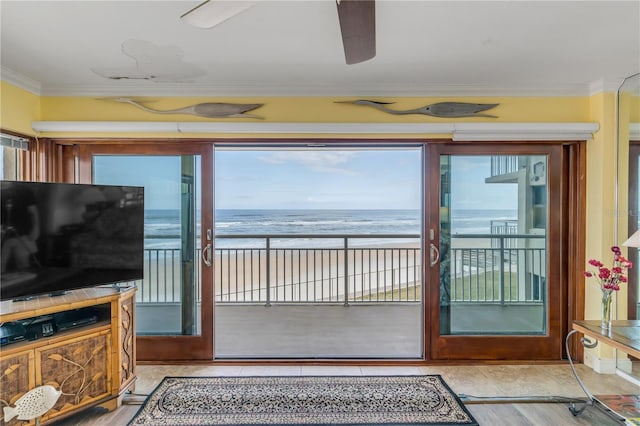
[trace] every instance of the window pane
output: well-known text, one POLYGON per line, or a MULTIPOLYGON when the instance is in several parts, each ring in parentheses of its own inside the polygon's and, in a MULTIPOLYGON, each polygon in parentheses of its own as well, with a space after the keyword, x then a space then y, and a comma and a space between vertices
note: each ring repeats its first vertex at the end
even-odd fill
POLYGON ((441 334, 543 334, 546 330, 546 300, 547 168, 547 156, 450 156, 441 156, 440 244, 441 262, 440 304, 441 308, 441 334))
POLYGON ((200 218, 200 189, 199 156, 153 156, 133 155, 129 156, 103 155, 94 157, 94 182, 102 184, 131 185, 145 186, 145 238, 144 249, 145 261, 144 279, 136 284, 138 288, 136 296, 136 333, 142 335, 191 335, 200 334, 200 244, 199 240, 200 218))
POLYGON ((0 173, 1 179, 6 180, 18 180, 19 172, 19 162, 18 160, 20 151, 18 149, 10 147, 2 146, 0 149, 0 167, 2 167, 0 173))

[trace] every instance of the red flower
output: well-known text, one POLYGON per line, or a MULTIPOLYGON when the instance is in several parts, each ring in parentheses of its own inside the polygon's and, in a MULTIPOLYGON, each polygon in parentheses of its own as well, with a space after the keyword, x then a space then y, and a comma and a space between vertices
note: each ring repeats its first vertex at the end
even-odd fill
POLYGON ((604 296, 609 295, 614 291, 620 291, 620 283, 627 283, 628 279, 626 275, 628 269, 632 267, 632 263, 621 254, 621 249, 617 246, 612 246, 610 250, 614 253, 613 260, 613 264, 611 269, 605 267, 603 263, 596 259, 589 259, 588 264, 597 269, 593 272, 588 270, 583 272, 584 278, 590 278, 595 277, 598 279, 600 288, 604 296))

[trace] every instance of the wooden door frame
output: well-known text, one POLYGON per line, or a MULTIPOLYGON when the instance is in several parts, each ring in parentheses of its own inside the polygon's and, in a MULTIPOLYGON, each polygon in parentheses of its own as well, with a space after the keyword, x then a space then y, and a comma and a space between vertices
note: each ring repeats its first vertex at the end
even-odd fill
MULTIPOLYGON (((201 220, 203 224, 213 224, 213 143, 200 140, 187 142, 179 141, 137 140, 133 144, 131 140, 123 141, 118 140, 102 141, 79 141, 65 140, 59 143, 63 146, 62 157, 67 163, 65 169, 69 172, 71 168, 69 161, 75 161, 74 174, 76 183, 92 183, 93 165, 92 159, 94 155, 199 155, 202 163, 201 172, 201 202, 201 220)), ((201 334, 196 336, 179 335, 137 336, 137 360, 142 361, 161 361, 212 360, 214 352, 213 270, 211 274, 201 274, 201 334)), ((201 242, 206 241, 206 229, 213 226, 203 226, 201 228, 201 242)), ((211 270, 200 260, 203 271, 211 270)))
MULTIPOLYGON (((560 215, 558 232, 560 237, 557 280, 562 284, 558 296, 559 303, 549 327, 554 327, 553 342, 545 345, 546 355, 544 359, 560 359, 566 356, 562 343, 574 319, 583 319, 584 307, 584 281, 582 274, 584 259, 586 145, 584 141, 576 142, 557 141, 505 142, 483 142, 465 143, 442 139, 430 140, 367 140, 368 143, 423 143, 425 229, 439 229, 439 219, 437 209, 429 209, 431 205, 438 206, 437 186, 431 187, 428 182, 439 182, 439 155, 443 153, 466 155, 492 155, 487 150, 488 145, 516 154, 541 154, 540 147, 553 146, 554 169, 559 163, 564 174, 550 176, 550 181, 561 188, 564 216, 559 209, 548 213, 555 216, 560 215)), ((90 180, 91 155, 98 153, 126 154, 132 151, 143 154, 178 152, 201 154, 203 143, 211 147, 211 164, 213 164, 213 145, 278 143, 271 139, 221 140, 205 140, 111 139, 107 140, 85 139, 53 139, 51 151, 57 157, 49 162, 54 166, 56 180, 69 182, 90 180)), ((439 320, 438 291, 424 291, 424 363, 452 360, 530 360, 539 359, 532 350, 541 336, 516 338, 515 342, 512 336, 497 338, 490 336, 438 336, 439 320), (504 338, 511 339, 510 346, 519 346, 515 352, 504 348, 485 350, 497 342, 504 346, 504 338), (468 356, 469 348, 476 352, 474 356, 468 356)), ((168 361, 181 360, 213 359, 213 306, 210 317, 203 317, 203 335, 210 344, 210 350, 203 351, 186 343, 189 336, 139 337, 139 359, 168 361), (204 324, 211 324, 210 334, 205 328, 204 324), (141 351, 145 346, 150 349, 141 351)), ((285 141, 287 145, 304 144, 321 141, 329 146, 362 142, 356 139, 296 139, 296 142, 285 141)), ((438 268, 428 268, 428 251, 423 247, 424 258, 423 267, 425 282, 439 282, 438 268)), ((581 360, 582 348, 575 339, 570 344, 572 353, 581 360)), ((203 289, 203 300, 209 299, 213 303, 213 285, 203 289)), ((203 167, 203 178, 213 182, 213 166, 208 176, 204 176, 207 167, 203 167)), ((213 191, 207 191, 211 199, 209 204, 213 205, 213 191)), ((213 223, 213 215, 202 219, 213 223)), ((202 163, 209 161, 205 156, 202 163)), ((354 360, 347 363, 361 363, 354 360)))

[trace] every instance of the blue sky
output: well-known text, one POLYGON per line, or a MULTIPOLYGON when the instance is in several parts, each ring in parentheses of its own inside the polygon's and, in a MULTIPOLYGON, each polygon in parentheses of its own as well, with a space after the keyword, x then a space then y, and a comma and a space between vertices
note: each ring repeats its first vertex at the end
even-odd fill
POLYGON ((517 209, 518 193, 518 185, 513 183, 485 183, 485 179, 491 175, 490 156, 453 156, 451 166, 451 195, 452 208, 463 210, 488 209, 517 209))
POLYGON ((180 156, 108 156, 94 156, 94 183, 105 184, 145 186, 145 209, 178 209, 180 205, 180 156))
POLYGON ((223 208, 340 209, 419 209, 422 197, 420 185, 421 167, 421 153, 419 149, 395 150, 326 150, 319 151, 304 150, 294 151, 216 151, 216 208, 223 208))
MULTIPOLYGON (((215 201, 217 209, 419 209, 421 204, 421 152, 419 148, 386 150, 217 150, 215 157, 215 201)), ((179 157, 119 156, 103 156, 96 159, 94 182, 99 183, 145 186, 145 203, 148 209, 179 208, 180 164, 179 157)), ((453 194, 451 206, 455 209, 515 209, 517 205, 517 184, 485 184, 484 180, 490 173, 489 156, 462 156, 453 158, 451 186, 453 194)))

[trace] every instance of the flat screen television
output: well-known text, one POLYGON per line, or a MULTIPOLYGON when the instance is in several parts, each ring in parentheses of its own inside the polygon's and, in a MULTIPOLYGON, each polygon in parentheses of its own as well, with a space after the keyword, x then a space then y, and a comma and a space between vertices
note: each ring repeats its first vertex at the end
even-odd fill
POLYGON ((143 278, 144 214, 144 191, 143 187, 11 181, 0 181, 1 217, 1 241, 0 300, 21 299, 43 294, 57 295, 72 289, 85 287, 126 282, 143 278))

